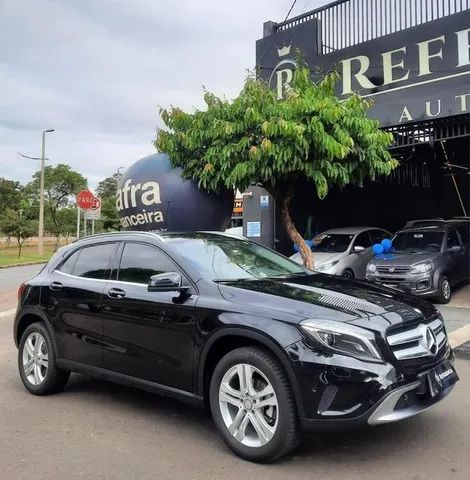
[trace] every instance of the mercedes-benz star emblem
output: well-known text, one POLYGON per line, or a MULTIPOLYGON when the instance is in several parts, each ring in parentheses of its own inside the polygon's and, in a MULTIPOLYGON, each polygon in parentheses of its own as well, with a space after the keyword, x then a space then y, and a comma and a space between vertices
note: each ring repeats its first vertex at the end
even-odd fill
POLYGON ((389 267, 389 273, 393 273, 395 270, 395 268, 393 267, 389 267))
POLYGON ((431 355, 435 355, 436 354, 438 349, 438 345, 436 336, 431 328, 427 327, 425 332, 425 336, 426 348, 431 355))

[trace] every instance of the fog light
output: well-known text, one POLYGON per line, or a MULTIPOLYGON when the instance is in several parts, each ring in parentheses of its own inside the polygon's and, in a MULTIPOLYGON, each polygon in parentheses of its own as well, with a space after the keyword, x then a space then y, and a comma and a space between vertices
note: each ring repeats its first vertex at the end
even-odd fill
POLYGON ((423 280, 417 283, 417 290, 424 290, 429 288, 430 286, 430 281, 428 280, 423 280))

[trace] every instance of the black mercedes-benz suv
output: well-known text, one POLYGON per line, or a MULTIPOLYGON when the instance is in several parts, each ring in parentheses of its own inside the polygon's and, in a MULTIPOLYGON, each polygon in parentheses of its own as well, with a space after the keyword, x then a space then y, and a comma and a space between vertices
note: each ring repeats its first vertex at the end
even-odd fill
POLYGON ((92 236, 60 249, 37 276, 20 287, 19 304, 14 325, 14 337, 18 350, 19 373, 26 388, 36 396, 54 392, 65 386, 71 372, 82 372, 209 406, 215 423, 225 443, 244 459, 269 462, 297 447, 303 430, 316 431, 365 424, 376 425, 413 416, 446 397, 458 379, 443 320, 436 308, 426 301, 376 284, 314 273, 267 248, 241 238, 217 233, 154 234, 139 231, 92 236))

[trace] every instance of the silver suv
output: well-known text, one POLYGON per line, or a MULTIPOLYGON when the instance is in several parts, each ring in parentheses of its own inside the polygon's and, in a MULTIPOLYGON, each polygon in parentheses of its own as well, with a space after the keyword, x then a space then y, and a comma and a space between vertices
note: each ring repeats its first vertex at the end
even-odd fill
POLYGON ((440 303, 448 303, 451 298, 453 287, 457 284, 469 280, 470 274, 469 237, 470 222, 452 220, 454 221, 437 221, 428 226, 417 226, 404 229, 398 232, 392 240, 392 251, 375 257, 367 264, 366 279, 403 290, 415 294, 434 298, 440 303))

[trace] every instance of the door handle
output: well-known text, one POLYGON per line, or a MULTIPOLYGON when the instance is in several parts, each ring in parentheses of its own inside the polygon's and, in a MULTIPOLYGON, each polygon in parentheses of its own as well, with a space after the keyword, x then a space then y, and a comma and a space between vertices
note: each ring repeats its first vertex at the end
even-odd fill
POLYGON ((52 291, 58 291, 62 290, 63 286, 63 284, 59 282, 55 281, 54 281, 49 285, 49 289, 52 291))
POLYGON ((125 297, 126 293, 124 290, 117 288, 112 288, 108 290, 107 295, 107 296, 111 298, 115 298, 119 299, 125 297))

